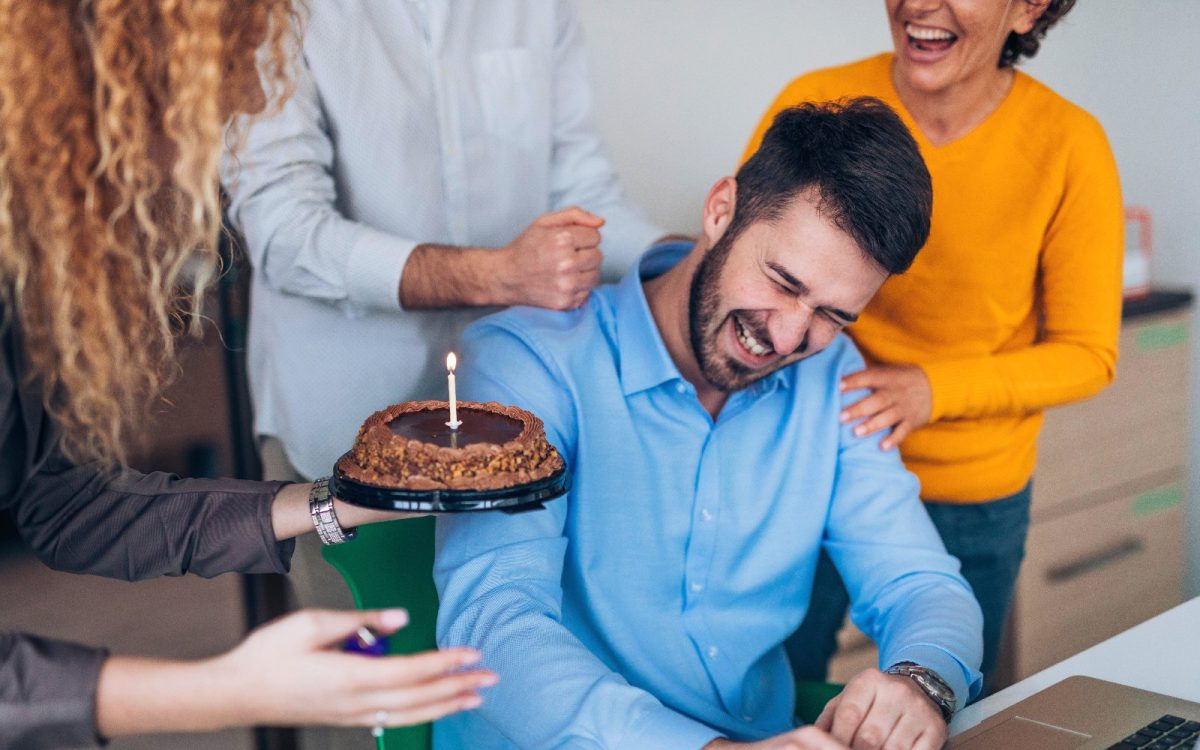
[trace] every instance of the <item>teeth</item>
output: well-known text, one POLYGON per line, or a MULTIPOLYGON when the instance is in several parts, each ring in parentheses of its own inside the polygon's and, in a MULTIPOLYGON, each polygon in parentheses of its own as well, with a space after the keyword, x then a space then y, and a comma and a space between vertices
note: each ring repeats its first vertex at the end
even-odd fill
POLYGON ((759 343, 741 324, 735 317, 734 319, 735 331, 740 341, 746 349, 756 356, 764 356, 771 353, 772 349, 766 347, 759 343))
POLYGON ((909 23, 905 25, 905 32, 911 37, 918 40, 927 41, 944 41, 956 39, 954 34, 946 30, 927 27, 919 27, 909 23))

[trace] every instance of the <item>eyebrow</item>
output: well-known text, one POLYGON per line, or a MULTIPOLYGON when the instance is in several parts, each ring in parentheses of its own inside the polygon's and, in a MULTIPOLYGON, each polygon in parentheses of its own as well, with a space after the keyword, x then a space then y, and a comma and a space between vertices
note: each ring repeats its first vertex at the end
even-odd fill
MULTIPOLYGON (((790 286, 796 289, 799 295, 806 295, 810 293, 809 287, 789 272, 781 265, 773 261, 766 261, 766 265, 774 271, 790 286)), ((822 306, 823 309, 844 320, 849 324, 857 321, 859 316, 840 309, 822 306)))

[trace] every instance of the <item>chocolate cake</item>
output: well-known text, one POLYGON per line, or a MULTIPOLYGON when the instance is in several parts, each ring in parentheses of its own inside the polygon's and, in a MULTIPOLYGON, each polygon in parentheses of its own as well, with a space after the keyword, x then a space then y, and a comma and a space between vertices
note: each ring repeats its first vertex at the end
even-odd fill
POLYGON ((557 451, 546 439, 542 421, 528 411, 499 403, 457 402, 457 415, 462 424, 456 431, 448 428, 449 408, 447 401, 410 401, 394 405, 372 414, 361 427, 352 450, 339 460, 338 468, 350 480, 366 485, 405 490, 484 490, 506 488, 547 478, 563 467, 563 462, 557 451))

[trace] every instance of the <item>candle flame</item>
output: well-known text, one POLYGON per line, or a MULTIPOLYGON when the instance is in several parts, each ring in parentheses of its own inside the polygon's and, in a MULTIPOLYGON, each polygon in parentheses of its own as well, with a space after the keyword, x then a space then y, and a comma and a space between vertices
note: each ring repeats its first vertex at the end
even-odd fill
POLYGON ((456 370, 457 359, 455 353, 450 352, 446 359, 446 365, 448 370, 452 373, 456 370))

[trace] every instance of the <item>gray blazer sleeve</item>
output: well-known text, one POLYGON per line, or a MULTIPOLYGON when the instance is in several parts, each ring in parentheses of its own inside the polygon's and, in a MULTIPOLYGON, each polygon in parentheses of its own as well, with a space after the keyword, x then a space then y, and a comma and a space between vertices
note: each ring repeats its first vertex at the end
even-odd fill
POLYGON ((207 578, 227 572, 258 573, 286 573, 295 541, 276 542, 271 520, 271 503, 282 482, 182 479, 163 473, 142 474, 128 469, 109 473, 93 466, 74 466, 55 453, 22 485, 10 510, 21 535, 43 562, 54 569, 131 580, 141 580, 164 575, 196 574, 207 578))
MULTIPOLYGON (((192 573, 208 577, 227 572, 287 572, 294 541, 276 542, 271 517, 271 503, 282 484, 229 480, 188 480, 162 473, 143 474, 129 469, 105 470, 96 465, 74 465, 58 451, 58 431, 45 411, 37 382, 25 376, 29 368, 12 326, 0 330, 0 510, 10 513, 22 537, 46 564, 56 569, 128 580, 192 573)), ((95 731, 95 700, 98 677, 105 651, 23 635, 0 633, 0 749, 91 746, 100 741, 95 731)))
POLYGON ((39 750, 43 748, 93 747, 103 742, 95 733, 95 694, 99 671, 107 654, 102 650, 18 634, 0 634, 0 749, 39 750))

